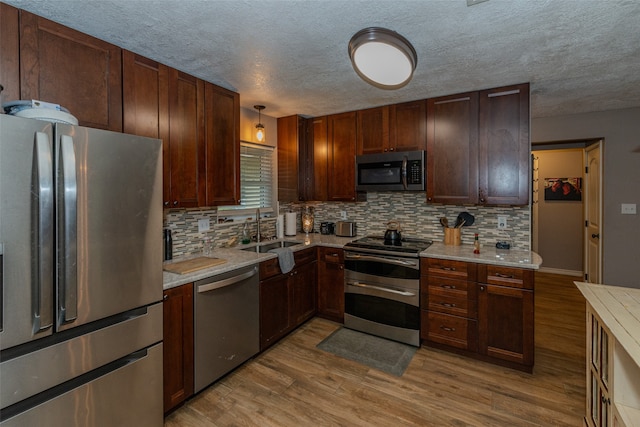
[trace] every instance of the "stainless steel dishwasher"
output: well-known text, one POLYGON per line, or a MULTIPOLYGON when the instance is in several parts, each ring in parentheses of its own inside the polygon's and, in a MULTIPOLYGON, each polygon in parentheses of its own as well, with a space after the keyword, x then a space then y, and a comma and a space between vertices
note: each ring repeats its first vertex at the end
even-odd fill
POLYGON ((259 278, 257 266, 252 266, 235 270, 195 282, 194 302, 194 377, 195 392, 197 393, 259 352, 259 278))

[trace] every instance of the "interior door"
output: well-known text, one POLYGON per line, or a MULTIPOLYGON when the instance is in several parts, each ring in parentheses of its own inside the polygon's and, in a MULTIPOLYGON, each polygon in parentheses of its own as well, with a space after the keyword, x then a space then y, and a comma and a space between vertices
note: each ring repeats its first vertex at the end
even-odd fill
POLYGON ((601 224, 602 214, 602 190, 601 181, 602 173, 601 148, 602 140, 585 149, 587 171, 586 175, 584 192, 585 198, 585 281, 592 283, 602 283, 602 228, 601 224))

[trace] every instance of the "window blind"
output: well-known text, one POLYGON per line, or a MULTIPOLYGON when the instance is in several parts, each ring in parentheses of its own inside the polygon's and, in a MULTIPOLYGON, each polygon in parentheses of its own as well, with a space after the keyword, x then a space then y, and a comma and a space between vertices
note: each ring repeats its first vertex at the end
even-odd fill
POLYGON ((240 205, 220 207, 219 210, 233 210, 263 208, 271 208, 273 203, 273 147, 263 146, 246 143, 241 143, 240 156, 240 170, 241 200, 240 205))

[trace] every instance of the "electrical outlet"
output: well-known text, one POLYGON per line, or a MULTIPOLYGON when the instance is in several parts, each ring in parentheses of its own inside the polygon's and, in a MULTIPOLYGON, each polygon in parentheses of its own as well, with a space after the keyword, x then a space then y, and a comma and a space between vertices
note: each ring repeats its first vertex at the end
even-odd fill
POLYGON ((209 218, 198 219, 198 232, 200 233, 205 232, 210 230, 210 222, 209 218))
POLYGON ((341 219, 345 219, 346 221, 347 217, 347 212, 345 210, 341 210, 343 211, 340 211, 341 215, 341 219))
POLYGON ((498 220, 497 227, 499 229, 506 229, 507 227, 507 216, 498 216, 498 220))
POLYGON ((621 214, 628 214, 635 215, 637 212, 636 208, 636 204, 628 204, 624 203, 622 204, 621 205, 621 214))

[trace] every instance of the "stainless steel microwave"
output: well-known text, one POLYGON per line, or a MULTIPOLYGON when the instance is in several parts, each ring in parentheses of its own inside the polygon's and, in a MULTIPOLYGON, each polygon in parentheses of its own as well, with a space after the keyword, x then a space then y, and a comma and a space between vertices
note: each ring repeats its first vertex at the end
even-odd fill
POLYGON ((356 156, 356 191, 425 191, 425 151, 408 151, 406 152, 392 152, 360 155, 356 156))

